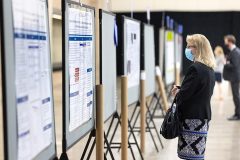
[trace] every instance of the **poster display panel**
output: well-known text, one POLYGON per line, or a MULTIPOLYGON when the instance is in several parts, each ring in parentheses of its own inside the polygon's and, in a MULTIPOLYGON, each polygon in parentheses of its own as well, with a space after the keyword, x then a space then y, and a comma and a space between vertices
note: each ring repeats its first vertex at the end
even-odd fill
POLYGON ((175 79, 175 55, 174 36, 174 32, 169 30, 168 29, 165 33, 165 64, 165 81, 166 85, 170 85, 174 83, 175 79))
POLYGON ((89 132, 94 129, 95 121, 94 113, 95 105, 95 22, 95 15, 94 8, 84 5, 74 1, 63 1, 63 7, 64 9, 62 14, 63 20, 63 56, 62 54, 63 60, 63 146, 64 152, 76 143, 89 132))
POLYGON ((51 65, 48 17, 48 7, 46 0, 17 0, 5 1, 5 0, 1 2, 2 15, 1 30, 2 47, 3 89, 4 123, 5 159, 29 160, 34 159, 50 159, 56 156, 54 110, 52 88, 52 69, 51 65))
POLYGON ((100 82, 104 87, 104 118, 105 121, 109 119, 117 110, 117 69, 116 54, 117 38, 117 34, 116 17, 113 13, 102 10, 100 10, 100 60, 101 58, 100 65, 101 70, 100 77, 100 82))

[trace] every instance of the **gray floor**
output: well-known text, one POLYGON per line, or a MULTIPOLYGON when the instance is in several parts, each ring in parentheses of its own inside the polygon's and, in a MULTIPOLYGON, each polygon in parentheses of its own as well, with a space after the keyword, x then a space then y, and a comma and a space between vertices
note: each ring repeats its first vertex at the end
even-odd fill
MULTIPOLYGON (((222 101, 216 100, 214 97, 212 101, 212 106, 213 118, 210 124, 209 136, 208 137, 206 155, 206 160, 240 160, 240 121, 236 122, 230 122, 225 119, 233 113, 233 104, 227 83, 224 83, 224 95, 226 98, 222 101)), ((171 140, 165 140, 162 138, 164 145, 164 149, 162 149, 157 153, 155 149, 151 139, 147 132, 146 148, 146 152, 144 156, 146 160, 156 160, 160 159, 165 160, 177 160, 176 151, 177 139, 171 140)), ((61 153, 62 125, 61 127, 62 117, 62 112, 61 105, 62 107, 61 94, 61 72, 55 72, 53 77, 54 83, 55 112, 56 128, 57 143, 57 147, 58 157, 61 153)), ((68 155, 70 160, 75 160, 79 159, 81 155, 88 136, 87 136, 78 143, 68 151, 68 155)), ((4 159, 3 157, 2 122, 0 120, 0 126, 1 130, 0 135, 0 160, 4 159)), ((120 159, 120 152, 113 151, 116 159, 120 159)), ((161 124, 162 120, 156 120, 156 123, 159 129, 161 124)), ((135 147, 134 149, 137 159, 139 159, 139 155, 135 147)), ((120 140, 120 131, 118 131, 116 140, 120 140)), ((129 107, 129 116, 131 114, 133 107, 129 107)), ((0 108, 0 119, 2 119, 2 111, 0 108)), ((95 160, 95 151, 91 159, 95 160)), ((132 159, 130 152, 129 154, 129 159, 132 159)), ((105 125, 107 130, 108 123, 105 125)), ((160 145, 158 142, 158 146, 160 149, 160 145)))

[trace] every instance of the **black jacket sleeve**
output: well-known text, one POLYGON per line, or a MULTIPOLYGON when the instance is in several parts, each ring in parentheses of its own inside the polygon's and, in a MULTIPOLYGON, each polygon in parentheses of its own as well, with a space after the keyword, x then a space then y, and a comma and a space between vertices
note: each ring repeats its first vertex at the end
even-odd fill
POLYGON ((180 90, 177 95, 177 103, 180 107, 182 103, 190 98, 191 98, 192 95, 196 92, 198 84, 199 84, 199 82, 197 70, 194 66, 191 66, 188 71, 184 79, 180 90))
POLYGON ((230 64, 226 64, 229 66, 227 67, 233 68, 237 68, 238 64, 239 66, 238 62, 239 62, 237 54, 235 52, 231 52, 231 53, 229 57, 230 64))

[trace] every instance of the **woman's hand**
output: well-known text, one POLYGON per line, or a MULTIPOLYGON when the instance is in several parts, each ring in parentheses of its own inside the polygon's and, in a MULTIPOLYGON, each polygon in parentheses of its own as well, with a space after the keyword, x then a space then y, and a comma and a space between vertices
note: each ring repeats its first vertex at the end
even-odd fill
POLYGON ((174 96, 175 97, 177 93, 178 93, 180 89, 177 89, 179 88, 175 85, 174 85, 172 90, 171 91, 172 96, 174 96))

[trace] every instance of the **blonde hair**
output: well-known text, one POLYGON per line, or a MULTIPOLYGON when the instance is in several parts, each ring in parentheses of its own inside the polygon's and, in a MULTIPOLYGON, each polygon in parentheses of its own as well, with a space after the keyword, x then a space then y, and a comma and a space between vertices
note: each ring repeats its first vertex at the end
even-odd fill
POLYGON ((222 47, 220 46, 216 46, 214 50, 214 54, 217 56, 221 56, 224 55, 224 52, 222 47))
POLYGON ((211 68, 214 68, 215 66, 215 58, 213 53, 212 48, 209 41, 204 35, 198 34, 194 34, 192 35, 188 35, 186 39, 187 43, 195 47, 196 49, 196 54, 194 55, 195 59, 194 60, 202 63, 206 65, 211 68))

